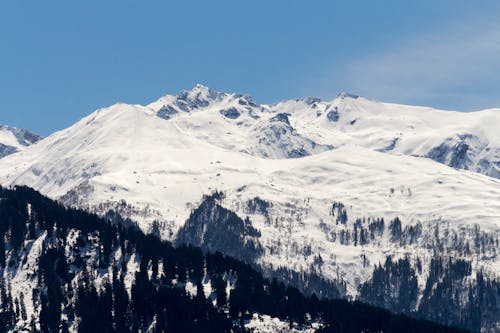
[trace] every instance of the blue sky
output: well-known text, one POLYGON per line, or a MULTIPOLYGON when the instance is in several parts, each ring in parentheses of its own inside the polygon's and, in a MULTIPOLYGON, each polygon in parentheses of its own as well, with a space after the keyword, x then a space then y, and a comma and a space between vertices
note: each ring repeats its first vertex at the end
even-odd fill
POLYGON ((244 0, 211 1, 95 0, 78 1, 1 0, 0 6, 0 123, 26 128, 44 135, 67 126, 96 109, 118 101, 145 104, 164 94, 190 88, 198 82, 218 90, 252 94, 257 102, 269 103, 284 99, 311 96, 331 99, 340 91, 352 92, 377 100, 423 105, 467 111, 500 106, 500 1, 346 1, 244 0))

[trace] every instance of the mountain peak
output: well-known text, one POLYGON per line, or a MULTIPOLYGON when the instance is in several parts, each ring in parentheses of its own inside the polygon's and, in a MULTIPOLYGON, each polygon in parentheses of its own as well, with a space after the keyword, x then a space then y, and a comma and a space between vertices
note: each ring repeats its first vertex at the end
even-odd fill
POLYGON ((201 84, 197 84, 190 90, 183 90, 176 95, 177 100, 183 101, 187 103, 191 106, 196 108, 208 106, 210 101, 219 101, 223 99, 227 94, 220 92, 214 90, 208 87, 201 84))
POLYGON ((182 90, 178 95, 188 94, 195 95, 203 95, 208 96, 218 93, 209 87, 199 83, 198 83, 190 90, 182 90))
POLYGON ((301 102, 305 103, 305 104, 310 106, 316 104, 314 103, 319 103, 323 101, 321 99, 316 97, 309 96, 307 97, 306 97, 295 99, 295 102, 301 102))
POLYGON ((215 98, 220 95, 226 95, 226 94, 212 89, 209 87, 199 83, 198 83, 190 90, 182 90, 179 94, 178 92, 177 97, 192 96, 201 96, 209 98, 215 98))
POLYGON ((37 142, 43 138, 25 129, 2 125, 0 125, 0 158, 23 149, 28 146, 37 142))
POLYGON ((361 96, 352 93, 346 92, 340 92, 336 97, 336 98, 343 99, 347 98, 356 99, 360 97, 361 96))
POLYGON ((192 91, 210 91, 211 89, 209 87, 199 83, 198 83, 193 87, 192 91))

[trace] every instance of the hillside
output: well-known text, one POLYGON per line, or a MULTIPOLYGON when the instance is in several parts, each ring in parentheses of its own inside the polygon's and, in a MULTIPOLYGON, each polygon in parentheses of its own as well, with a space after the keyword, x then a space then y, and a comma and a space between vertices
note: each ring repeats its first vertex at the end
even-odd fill
POLYGON ((281 327, 296 332, 358 332, 362 331, 425 332, 466 332, 460 330, 398 315, 367 305, 345 301, 320 300, 316 296, 305 297, 296 289, 277 282, 264 279, 261 274, 242 262, 216 253, 203 253, 198 247, 175 247, 153 236, 144 234, 136 228, 111 223, 86 212, 66 208, 26 187, 18 187, 13 190, 0 189, 0 266, 2 271, 0 287, 0 332, 31 331, 58 332, 265 332, 265 328, 281 327))

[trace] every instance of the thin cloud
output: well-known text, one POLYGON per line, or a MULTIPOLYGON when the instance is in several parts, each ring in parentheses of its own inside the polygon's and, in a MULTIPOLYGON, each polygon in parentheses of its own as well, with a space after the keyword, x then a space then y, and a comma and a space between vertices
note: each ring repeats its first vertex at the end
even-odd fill
POLYGON ((401 102, 426 104, 438 106, 449 105, 464 109, 476 108, 495 105, 500 107, 500 24, 486 27, 475 27, 449 30, 405 43, 382 53, 355 60, 347 66, 345 75, 347 87, 360 94, 383 100, 394 100, 401 102))

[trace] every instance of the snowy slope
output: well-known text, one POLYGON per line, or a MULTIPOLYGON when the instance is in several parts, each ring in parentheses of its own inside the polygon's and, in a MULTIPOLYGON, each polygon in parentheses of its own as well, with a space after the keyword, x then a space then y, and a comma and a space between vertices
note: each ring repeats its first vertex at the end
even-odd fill
POLYGON ((339 94, 333 101, 324 101, 313 98, 286 101, 272 105, 258 105, 248 96, 216 92, 198 84, 190 91, 184 91, 175 96, 167 95, 147 106, 163 118, 170 119, 192 135, 223 148, 246 152, 252 155, 268 158, 302 157, 345 145, 356 145, 385 152, 427 157, 455 168, 466 169, 485 174, 496 178, 500 178, 500 108, 468 113, 437 110, 425 107, 418 107, 377 102, 346 93, 339 94))
POLYGON ((24 149, 28 146, 35 143, 41 139, 41 137, 28 131, 24 129, 17 128, 8 126, 0 125, 0 158, 24 149))
MULTIPOLYGON (((111 208, 138 222, 144 230, 149 231, 153 221, 160 221, 162 237, 172 240, 203 196, 217 189, 226 192, 222 204, 242 217, 249 217, 254 227, 261 231, 260 241, 265 253, 258 261, 264 267, 285 266, 297 271, 310 270, 322 255, 321 275, 329 279, 344 279, 348 294, 355 295, 358 285, 369 277, 375 265, 389 255, 400 256, 418 254, 430 260, 437 225, 446 230, 440 237, 446 243, 454 235, 468 242, 478 233, 475 226, 492 237, 498 237, 500 229, 500 181, 497 177, 500 140, 495 126, 499 123, 499 110, 489 110, 467 114, 380 103, 343 93, 331 102, 309 99, 283 102, 275 105, 259 105, 246 95, 219 93, 199 85, 190 91, 184 91, 175 96, 168 95, 147 106, 119 104, 96 111, 65 130, 53 134, 32 147, 0 160, 0 184, 5 185, 26 184, 66 204, 90 209, 103 214, 111 208), (391 241, 387 232, 366 246, 338 242, 340 233, 351 229, 357 217, 369 219, 384 218, 387 222, 399 216, 404 226, 422 224, 423 232, 419 241, 403 247, 391 241), (266 214, 249 211, 246 204, 257 196, 273 205, 266 214), (331 213, 333 202, 342 202, 351 221, 346 225, 336 223, 338 216, 331 213), (454 147, 462 141, 468 146, 464 154, 454 147), (451 168, 446 164, 487 174, 451 168)), ((495 253, 483 250, 475 266, 493 274, 500 273, 500 264, 495 253)))
POLYGON ((168 95, 147 106, 160 117, 168 120, 188 134, 218 147, 234 151, 247 153, 254 156, 274 159, 303 157, 332 149, 331 145, 325 144, 317 144, 312 140, 299 134, 291 124, 287 114, 271 111, 266 105, 257 105, 251 97, 238 94, 229 94, 217 92, 201 85, 197 85, 190 91, 184 91, 175 96, 168 95))
POLYGON ((427 157, 455 168, 466 169, 485 174, 500 179, 500 109, 493 109, 469 113, 445 111, 428 108, 376 102, 360 97, 343 93, 331 102, 326 102, 312 99, 288 101, 271 106, 273 110, 292 113, 292 125, 296 127, 298 132, 320 143, 338 146, 352 144, 384 152, 427 157))

